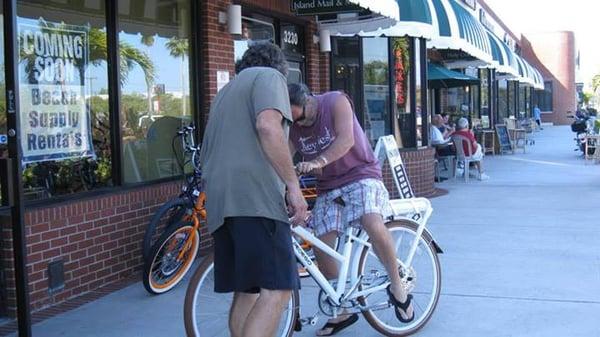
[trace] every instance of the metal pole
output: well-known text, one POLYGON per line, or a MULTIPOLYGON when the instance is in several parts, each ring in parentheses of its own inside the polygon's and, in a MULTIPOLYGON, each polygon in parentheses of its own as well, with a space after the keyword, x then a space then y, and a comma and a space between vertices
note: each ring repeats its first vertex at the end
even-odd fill
POLYGON ((17 307, 18 331, 20 337, 28 337, 32 335, 31 328, 31 317, 29 303, 27 266, 26 234, 23 216, 24 217, 22 174, 20 146, 19 111, 18 60, 19 56, 17 36, 17 0, 12 0, 3 1, 4 8, 5 70, 7 113, 7 121, 9 141, 8 142, 9 158, 11 158, 13 188, 11 192, 13 203, 11 209, 12 231, 17 307))

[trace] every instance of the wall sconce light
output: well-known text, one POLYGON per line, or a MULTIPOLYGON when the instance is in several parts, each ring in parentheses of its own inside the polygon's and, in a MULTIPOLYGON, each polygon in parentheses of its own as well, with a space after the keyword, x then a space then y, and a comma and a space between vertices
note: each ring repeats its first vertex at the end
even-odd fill
POLYGON ((235 5, 231 4, 228 8, 227 13, 227 20, 228 32, 233 35, 242 35, 242 14, 241 5, 235 5))
POLYGON ((330 31, 328 30, 320 30, 319 33, 319 41, 320 51, 323 52, 331 52, 331 46, 330 31))

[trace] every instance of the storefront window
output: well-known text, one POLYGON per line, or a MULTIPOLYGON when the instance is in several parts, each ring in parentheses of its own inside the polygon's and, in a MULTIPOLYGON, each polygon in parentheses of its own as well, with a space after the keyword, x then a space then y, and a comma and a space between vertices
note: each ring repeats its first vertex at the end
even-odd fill
POLYGON ((363 56, 364 110, 364 129, 370 141, 374 145, 380 137, 392 133, 391 128, 389 81, 388 46, 388 38, 365 38, 363 41, 363 56))
POLYGON ((19 37, 19 61, 18 66, 21 142, 24 166, 23 171, 24 195, 26 199, 39 199, 89 190, 111 185, 111 165, 109 116, 107 86, 107 44, 105 24, 104 1, 99 0, 91 4, 87 2, 17 1, 17 33, 19 37))
POLYGON ((498 80, 498 100, 497 123, 502 124, 504 123, 503 119, 508 117, 508 81, 504 79, 498 80))
POLYGON ((392 42, 394 66, 394 90, 396 115, 394 119, 396 123, 395 130, 395 137, 400 148, 411 147, 416 147, 416 133, 415 124, 416 126, 415 116, 412 112, 411 105, 410 75, 411 71, 410 60, 410 39, 406 38, 393 38, 392 42))
POLYGON ((244 53, 248 48, 249 44, 256 41, 270 41, 275 43, 275 28, 272 19, 256 15, 252 16, 254 17, 244 17, 242 20, 242 34, 239 39, 234 41, 234 50, 235 62, 238 62, 242 57, 244 53))
POLYGON ((525 85, 519 85, 518 89, 519 95, 519 99, 518 103, 519 109, 519 113, 518 117, 520 118, 524 118, 528 117, 528 101, 527 103, 528 97, 527 92, 530 88, 523 86, 525 85))
POLYGON ((480 96, 481 108, 480 112, 481 120, 481 126, 484 128, 490 128, 490 97, 489 76, 490 69, 480 69, 479 73, 480 83, 480 96))
MULTIPOLYGON (((467 116, 471 123, 471 126, 475 126, 476 124, 480 124, 479 101, 479 85, 471 85, 465 88, 468 90, 468 109, 467 116)), ((467 75, 476 78, 479 76, 477 68, 470 68, 465 68, 464 73, 467 75)))
POLYGON ((553 100, 553 87, 551 81, 545 81, 543 90, 535 90, 533 97, 533 104, 537 104, 541 111, 552 111, 553 109, 552 98, 553 100))
POLYGON ((175 155, 174 151, 181 151, 181 144, 172 142, 176 129, 192 120, 192 109, 190 105, 189 64, 189 52, 190 20, 189 1, 183 0, 165 2, 148 2, 140 0, 132 1, 130 13, 119 13, 119 44, 121 60, 120 78, 121 86, 121 102, 120 113, 122 129, 122 166, 125 183, 134 183, 170 177, 182 173, 177 160, 182 155, 175 155))
POLYGON ((508 88, 507 92, 508 100, 508 117, 510 118, 514 118, 516 114, 516 99, 517 89, 515 84, 519 82, 512 81, 508 81, 508 88))

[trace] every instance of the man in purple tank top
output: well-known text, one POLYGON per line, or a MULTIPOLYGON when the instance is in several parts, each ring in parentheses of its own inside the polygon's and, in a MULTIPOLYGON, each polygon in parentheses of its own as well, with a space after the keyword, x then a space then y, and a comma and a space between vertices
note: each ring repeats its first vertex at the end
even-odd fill
MULTIPOLYGON (((318 196, 312 212, 312 218, 309 225, 322 241, 332 246, 339 233, 343 233, 348 225, 364 229, 368 234, 379 259, 387 270, 391 283, 387 290, 390 300, 395 306, 396 317, 401 321, 407 323, 415 319, 411 302, 412 296, 405 291, 399 275, 394 246, 391 236, 384 223, 384 219, 392 214, 388 193, 382 181, 381 169, 370 144, 354 113, 352 104, 349 97, 341 92, 335 91, 313 96, 304 84, 290 84, 288 88, 293 120, 289 140, 291 153, 299 152, 303 160, 296 165, 298 174, 316 174, 318 196)), ((320 336, 330 336, 357 321, 358 315, 341 315, 331 320, 316 334, 320 336)), ((324 276, 331 280, 337 278, 337 262, 328 255, 315 249, 318 265, 324 276)))

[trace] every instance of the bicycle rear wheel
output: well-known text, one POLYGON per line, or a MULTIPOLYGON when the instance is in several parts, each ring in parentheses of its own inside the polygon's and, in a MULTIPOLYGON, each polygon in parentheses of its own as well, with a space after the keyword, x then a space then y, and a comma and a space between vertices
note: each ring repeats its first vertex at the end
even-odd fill
MULTIPOLYGON (((371 326, 384 335, 389 336, 406 336, 414 333, 423 327, 431 317, 437 305, 441 288, 441 269, 436 249, 431 240, 422 235, 419 239, 416 252, 410 267, 399 266, 399 271, 414 298, 412 302, 415 315, 414 321, 407 323, 402 323, 395 316, 394 307, 390 305, 387 293, 384 289, 359 299, 362 305, 373 308, 363 311, 364 316, 371 326)), ((362 252, 359 263, 359 271, 363 276, 362 289, 383 284, 389 281, 386 270, 373 251, 371 247, 365 247, 362 252)), ((386 224, 395 243, 396 255, 402 262, 406 261, 411 246, 416 236, 417 225, 413 222, 405 221, 393 221, 386 224)))
POLYGON ((190 223, 180 223, 168 229, 163 235, 160 240, 156 242, 150 256, 149 263, 145 263, 144 268, 143 284, 146 290, 152 294, 161 294, 170 290, 178 284, 185 275, 192 265, 198 251, 200 244, 199 234, 190 223), (191 234, 195 235, 190 239, 191 234))
POLYGON ((144 260, 146 263, 154 245, 165 231, 173 225, 183 221, 193 207, 193 203, 186 197, 178 197, 168 201, 157 210, 152 217, 147 227, 144 235, 142 251, 144 260))
MULTIPOLYGON (((184 320, 186 332, 188 337, 198 337, 229 336, 229 327, 228 323, 229 313, 233 297, 233 293, 214 293, 214 256, 211 252, 204 259, 195 272, 190 281, 186 294, 184 306, 184 320)), ((299 303, 298 290, 292 292, 292 295, 288 304, 284 310, 276 333, 276 337, 288 337, 293 334, 299 308, 299 303)))

